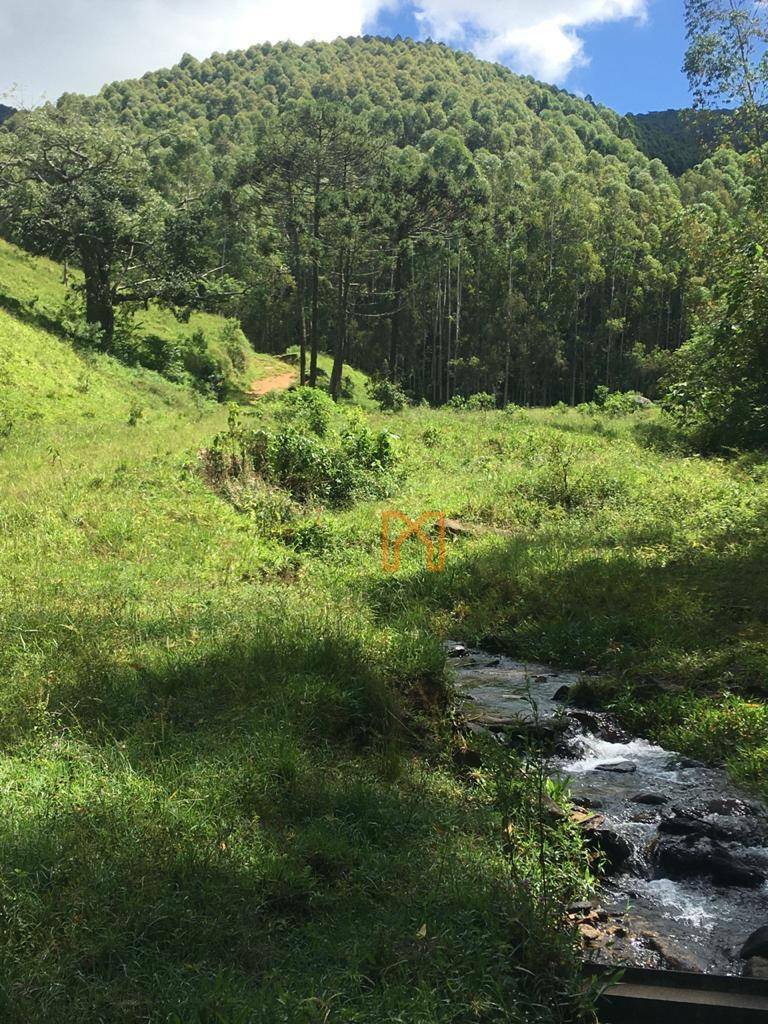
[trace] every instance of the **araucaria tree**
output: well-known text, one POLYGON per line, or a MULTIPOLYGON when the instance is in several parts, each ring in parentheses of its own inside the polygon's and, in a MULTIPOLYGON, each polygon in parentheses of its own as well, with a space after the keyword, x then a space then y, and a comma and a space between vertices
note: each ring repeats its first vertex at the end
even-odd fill
POLYGON ((140 140, 105 122, 92 121, 48 107, 17 115, 11 129, 0 129, 0 231, 34 253, 76 263, 82 269, 86 320, 100 329, 103 348, 111 347, 117 308, 125 304, 141 304, 153 299, 171 306, 186 307, 195 302, 202 286, 204 254, 190 202, 174 205, 151 185, 148 137, 140 140))

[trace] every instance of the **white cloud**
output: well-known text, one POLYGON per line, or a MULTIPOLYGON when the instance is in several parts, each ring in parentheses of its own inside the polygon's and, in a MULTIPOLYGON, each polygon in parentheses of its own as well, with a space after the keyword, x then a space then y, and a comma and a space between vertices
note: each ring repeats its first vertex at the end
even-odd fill
POLYGON ((106 82, 140 75, 147 71, 176 63, 185 51, 202 58, 214 52, 246 48, 254 43, 289 39, 299 43, 314 39, 327 40, 342 36, 361 34, 366 21, 385 6, 384 0, 0 0, 0 93, 15 83, 27 104, 38 102, 43 95, 53 99, 65 91, 95 92, 106 82))
POLYGON ((486 59, 507 61, 518 70, 535 75, 546 81, 562 82, 573 68, 587 61, 578 30, 590 25, 632 17, 642 19, 647 14, 648 0, 416 0, 417 17, 426 31, 435 38, 467 46, 486 59))
POLYGON ((255 43, 288 39, 297 42, 359 34, 374 23, 377 14, 388 8, 415 11, 425 35, 472 49, 482 57, 506 61, 516 69, 553 81, 562 81, 571 69, 586 60, 578 30, 595 23, 644 15, 649 0, 0 0, 0 93, 16 82, 26 103, 36 103, 43 96, 55 98, 64 91, 96 92, 104 83, 176 63, 184 51, 202 58, 214 51, 244 48, 255 43))

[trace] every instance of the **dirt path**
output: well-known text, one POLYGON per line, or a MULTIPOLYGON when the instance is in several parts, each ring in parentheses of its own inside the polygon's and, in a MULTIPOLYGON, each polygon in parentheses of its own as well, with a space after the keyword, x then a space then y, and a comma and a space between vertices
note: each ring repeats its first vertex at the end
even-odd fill
POLYGON ((251 385, 248 391, 248 396, 252 399, 258 398, 272 391, 286 389, 297 381, 297 373, 291 369, 286 372, 254 381, 251 385))

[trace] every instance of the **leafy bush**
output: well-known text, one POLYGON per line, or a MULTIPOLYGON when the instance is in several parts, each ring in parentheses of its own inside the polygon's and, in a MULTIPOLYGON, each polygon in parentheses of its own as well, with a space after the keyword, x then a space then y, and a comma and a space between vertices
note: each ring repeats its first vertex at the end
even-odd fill
POLYGON ((322 501, 336 506, 346 504, 358 493, 379 493, 388 473, 398 461, 395 436, 386 431, 373 431, 360 409, 342 413, 329 397, 316 389, 302 388, 280 397, 274 414, 278 424, 277 430, 264 426, 254 429, 240 427, 238 416, 231 416, 228 431, 218 436, 204 455, 204 462, 214 482, 231 489, 233 480, 240 487, 250 487, 255 479, 281 488, 295 501, 303 503, 322 501))
POLYGON ((222 328, 219 340, 235 371, 241 373, 245 371, 247 363, 246 356, 249 344, 237 320, 228 319, 222 328))
POLYGON ((488 411, 496 409, 496 399, 494 395, 486 392, 477 392, 466 398, 458 393, 450 398, 445 406, 450 409, 464 411, 488 411))
POLYGON ((523 487, 533 498, 553 508, 558 506, 568 511, 572 511, 597 504, 613 496, 620 488, 618 481, 606 478, 595 458, 598 450, 590 441, 568 437, 558 433, 531 440, 525 456, 533 472, 523 487))
POLYGON ((298 429, 305 429, 319 437, 325 437, 336 410, 336 405, 327 393, 317 388, 307 387, 300 387, 279 396, 277 403, 276 418, 283 423, 291 423, 298 429))
POLYGON ((762 246, 756 245, 728 253, 723 262, 720 293, 712 312, 697 325, 692 339, 673 355, 671 370, 661 385, 665 388, 664 407, 704 450, 768 446, 768 291, 768 259, 762 246))
POLYGON ((371 398, 378 403, 381 410, 396 412, 402 410, 407 402, 407 396, 398 384, 379 377, 374 377, 366 381, 366 390, 371 398))
POLYGON ((480 392, 469 396, 466 402, 466 407, 467 411, 489 411, 496 409, 496 400, 494 395, 486 392, 480 392))

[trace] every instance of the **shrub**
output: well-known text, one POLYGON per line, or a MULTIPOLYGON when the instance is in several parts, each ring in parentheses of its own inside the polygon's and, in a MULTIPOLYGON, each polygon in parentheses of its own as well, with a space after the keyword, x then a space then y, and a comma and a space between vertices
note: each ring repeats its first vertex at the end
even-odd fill
POLYGON ((305 429, 320 437, 324 437, 336 412, 336 405, 327 393, 316 388, 308 387, 300 387, 280 395, 277 401, 278 407, 275 414, 279 422, 292 423, 298 429, 305 429))
POLYGON ((494 395, 486 392, 479 392, 473 394, 466 398, 458 394, 452 396, 446 403, 446 408, 461 411, 488 411, 496 409, 496 399, 494 395))
POLYGON ((322 501, 336 506, 346 504, 358 493, 380 493, 388 473, 398 461, 396 437, 388 432, 372 430, 360 409, 342 414, 329 397, 315 389, 306 388, 287 394, 279 399, 275 417, 278 421, 278 429, 263 427, 254 430, 241 428, 238 417, 231 416, 228 431, 216 438, 210 448, 203 453, 204 463, 214 483, 231 490, 233 483, 240 488, 250 487, 256 479, 283 489, 295 501, 303 503, 322 501))
POLYGON ((378 403, 381 410, 396 412, 402 410, 407 402, 407 396, 398 384, 379 377, 375 377, 366 381, 366 390, 371 398, 378 403))
POLYGON ((249 344, 237 320, 227 319, 220 333, 220 342, 235 371, 242 374, 246 369, 249 344))
POLYGON ((466 406, 467 411, 488 411, 496 409, 496 400, 494 395, 486 392, 480 392, 469 396, 466 402, 466 406))

